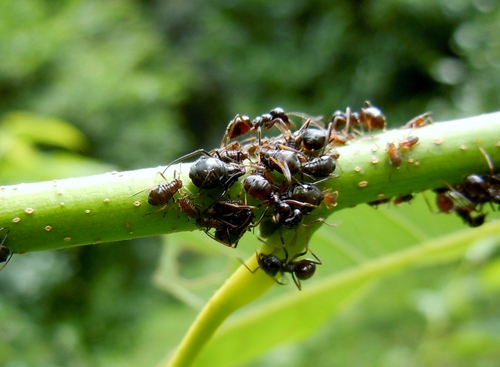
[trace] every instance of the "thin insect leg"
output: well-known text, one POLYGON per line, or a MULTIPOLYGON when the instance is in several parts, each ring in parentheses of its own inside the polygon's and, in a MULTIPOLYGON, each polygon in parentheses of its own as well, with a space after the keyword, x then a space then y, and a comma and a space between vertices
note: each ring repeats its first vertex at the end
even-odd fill
POLYGON ((192 157, 196 155, 201 154, 207 155, 207 156, 211 157, 213 156, 209 152, 204 149, 199 149, 197 150, 182 156, 179 158, 178 158, 172 162, 164 169, 162 173, 164 174, 168 169, 170 167, 173 165, 178 163, 188 158, 192 157))
MULTIPOLYGON (((10 248, 6 246, 4 246, 4 244, 7 238, 10 231, 10 229, 8 229, 5 235, 0 244, 0 248, 2 252, 5 252, 8 257, 5 263, 0 267, 0 271, 4 269, 11 259, 14 253, 10 251, 10 248), (10 253, 10 257, 9 255, 10 253)), ((3 227, 5 228, 1 228, 0 231, 6 228, 8 227, 3 227)))

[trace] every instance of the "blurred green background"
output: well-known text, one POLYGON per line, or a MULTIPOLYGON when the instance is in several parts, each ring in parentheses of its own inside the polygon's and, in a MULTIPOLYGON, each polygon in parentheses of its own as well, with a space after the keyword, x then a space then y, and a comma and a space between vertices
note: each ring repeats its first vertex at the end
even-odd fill
MULTIPOLYGON (((225 126, 237 112, 255 117, 277 106, 314 115, 330 116, 336 109, 360 108, 366 99, 383 109, 391 126, 399 126, 414 116, 430 110, 437 122, 500 110, 500 6, 496 0, 402 1, 198 1, 28 1, 0 1, 0 184, 28 182, 158 166, 199 147, 210 149, 219 145, 225 126)), ((211 243, 205 235, 193 240, 180 234, 163 240, 171 245, 161 250, 160 238, 16 256, 0 274, 0 366, 71 366, 152 365, 176 345, 196 314, 196 309, 238 264, 235 256, 249 256, 258 246, 255 240, 236 252, 211 243), (204 278, 187 284, 196 290, 174 289, 155 272, 160 257, 169 269, 204 278)), ((450 264, 413 271, 392 279, 362 302, 308 341, 265 354, 248 366, 296 366, 312 363, 341 366, 496 366, 500 359, 499 314, 498 265, 486 275, 478 267, 450 264)), ((431 218, 447 232, 461 227, 460 219, 445 215, 431 218)), ((430 216, 425 205, 413 205, 408 216, 430 216)), ((342 269, 342 265, 324 263, 325 272, 342 269)), ((397 237, 388 226, 380 236, 397 237)), ((291 285, 270 292, 297 291, 291 285)), ((356 245, 356 240, 340 242, 347 247, 356 245)), ((312 240, 312 247, 329 246, 312 240)))

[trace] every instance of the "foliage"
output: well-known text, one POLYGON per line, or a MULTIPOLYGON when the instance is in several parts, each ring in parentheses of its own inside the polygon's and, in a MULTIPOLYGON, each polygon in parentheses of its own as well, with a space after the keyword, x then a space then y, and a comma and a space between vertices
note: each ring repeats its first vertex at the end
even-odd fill
MULTIPOLYGON (((64 163, 61 154, 73 150, 124 169, 159 165, 198 147, 216 147, 228 120, 238 112, 254 116, 280 104, 285 109, 325 115, 349 105, 359 107, 366 98, 381 106, 394 126, 430 109, 438 120, 487 112, 498 108, 498 29, 500 10, 495 1, 449 1, 277 2, 203 2, 73 1, 62 3, 34 0, 19 2, 1 2, 0 49, 0 97, 1 128, 0 177, 2 183, 41 180, 101 172, 111 169, 73 155, 64 163), (49 115, 76 125, 89 139, 88 145, 75 130, 56 141, 45 142, 34 135, 21 139, 8 124, 12 111, 30 111, 21 121, 39 124, 49 115), (24 147, 23 160, 12 161, 11 143, 24 147), (59 159, 61 171, 51 170, 59 159)), ((205 237, 169 236, 165 242, 190 242, 180 249, 180 271, 189 277, 213 274, 219 281, 192 294, 183 287, 168 294, 150 286, 159 250, 155 239, 18 256, 0 273, 0 359, 2 364, 49 365, 153 365, 178 342, 197 312, 184 305, 189 298, 193 307, 212 292, 228 273, 220 269, 237 267, 236 255, 205 237)), ((308 341, 287 345, 262 356, 258 365, 325 364, 335 358, 336 365, 494 365, 498 357, 498 338, 493 330, 498 316, 498 253, 494 248, 482 258, 470 261, 470 253, 460 262, 439 263, 393 275, 349 305, 308 341)), ((444 215, 433 217, 422 202, 399 208, 366 209, 369 213, 347 210, 338 213, 339 228, 324 228, 310 243, 325 263, 306 287, 311 287, 324 276, 364 259, 367 254, 382 253, 403 242, 400 229, 410 230, 427 238, 462 228, 459 218, 444 215)), ((258 245, 247 238, 238 249, 239 256, 249 257, 258 245)), ((295 288, 274 286, 268 297, 283 293, 298 294, 295 288)), ((49 136, 55 138, 64 127, 58 124, 49 136)), ((188 286, 201 286, 192 280, 188 286)))

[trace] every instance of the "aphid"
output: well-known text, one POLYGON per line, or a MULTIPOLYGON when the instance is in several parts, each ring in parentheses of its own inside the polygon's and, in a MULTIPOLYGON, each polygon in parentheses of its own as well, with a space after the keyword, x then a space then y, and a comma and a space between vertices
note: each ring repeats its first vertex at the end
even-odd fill
POLYGON ((387 151, 389 156, 390 164, 397 168, 400 167, 402 160, 401 154, 399 150, 393 142, 389 143, 387 143, 387 151))
MULTIPOLYGON (((168 182, 163 174, 159 172, 160 174, 167 182, 159 184, 150 189, 148 196, 148 204, 155 206, 166 206, 176 193, 183 187, 183 183, 181 179, 175 177, 173 181, 168 182)), ((174 172, 174 178, 176 174, 174 172)))
POLYGON ((398 148, 400 151, 403 150, 408 150, 418 143, 419 139, 418 137, 414 136, 410 136, 398 142, 398 148))
POLYGON ((336 206, 337 206, 338 191, 336 191, 332 192, 330 188, 327 189, 323 191, 324 199, 323 201, 327 209, 331 210, 332 209, 336 206))
MULTIPOLYGON (((0 272, 6 266, 12 257, 14 253, 11 253, 10 248, 4 245, 10 231, 10 229, 7 229, 7 231, 5 235, 0 244, 0 263, 5 262, 5 264, 0 268, 0 272)), ((5 227, 0 229, 0 231, 2 231, 7 228, 5 227)))
POLYGON ((271 254, 256 253, 256 257, 260 268, 268 275, 272 277, 277 283, 282 285, 284 284, 273 278, 279 273, 283 274, 286 273, 290 273, 295 284, 300 291, 301 289, 301 280, 306 280, 312 277, 316 270, 316 265, 322 265, 321 261, 313 252, 307 249, 291 258, 292 259, 288 259, 288 253, 285 247, 283 247, 285 254, 285 259, 281 259, 271 254), (314 256, 315 260, 311 259, 307 259, 295 260, 299 257, 304 255, 309 251, 314 256))
POLYGON ((200 210, 196 204, 192 201, 189 199, 185 197, 181 197, 176 200, 177 205, 178 205, 180 210, 185 213, 189 220, 193 219, 194 218, 198 218, 200 214, 200 210))
POLYGON ((419 115, 415 117, 405 124, 402 128, 406 129, 411 128, 416 128, 421 127, 425 125, 429 122, 432 122, 432 119, 430 118, 431 112, 426 112, 426 113, 419 115))

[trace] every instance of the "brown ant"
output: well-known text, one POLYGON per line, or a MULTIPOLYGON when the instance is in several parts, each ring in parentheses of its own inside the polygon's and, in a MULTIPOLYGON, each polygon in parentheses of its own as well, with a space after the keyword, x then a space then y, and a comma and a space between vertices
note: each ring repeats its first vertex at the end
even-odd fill
POLYGON ((372 130, 381 130, 385 129, 386 123, 386 119, 381 110, 373 105, 368 101, 365 101, 364 106, 361 108, 359 113, 351 112, 350 107, 347 108, 345 114, 341 111, 337 111, 333 114, 332 119, 334 129, 338 131, 343 126, 347 135, 351 128, 357 125, 362 126, 366 126, 369 132, 372 130))
MULTIPOLYGON (((10 231, 10 229, 7 229, 7 231, 5 235, 0 244, 0 263, 5 262, 0 269, 0 272, 7 265, 11 258, 12 258, 13 254, 10 250, 10 248, 4 245, 10 231)), ((2 231, 8 227, 5 227, 0 229, 0 231, 2 231)))

